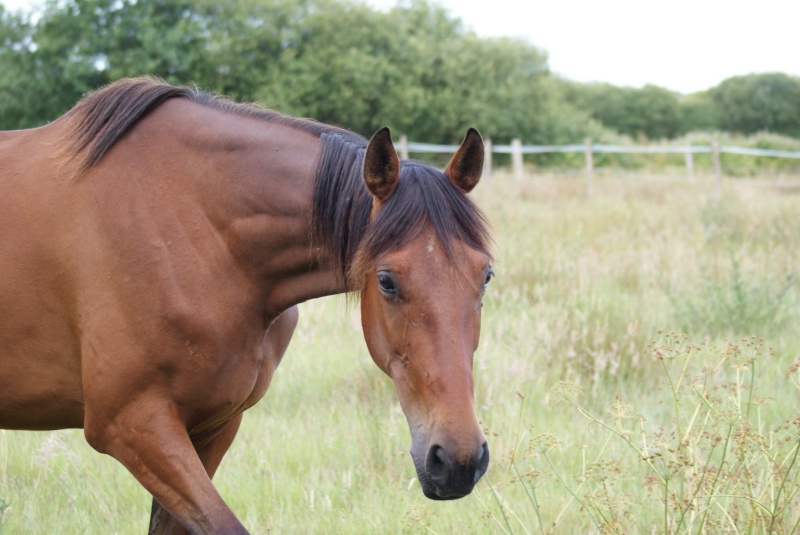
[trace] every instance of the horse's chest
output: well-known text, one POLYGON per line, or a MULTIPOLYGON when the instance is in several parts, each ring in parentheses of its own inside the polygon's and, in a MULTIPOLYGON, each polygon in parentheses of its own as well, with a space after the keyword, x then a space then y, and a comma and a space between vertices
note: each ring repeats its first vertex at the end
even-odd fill
POLYGON ((198 387, 192 401, 184 406, 190 411, 186 414, 187 426, 193 436, 213 431, 238 414, 255 404, 266 392, 276 368, 259 357, 259 350, 255 348, 251 354, 242 355, 210 374, 204 373, 203 385, 198 387))
POLYGON ((293 334, 298 318, 298 311, 296 306, 285 311, 275 319, 266 332, 256 352, 257 363, 256 375, 252 390, 246 401, 251 405, 260 399, 266 392, 271 382, 274 373, 284 355, 293 334))
POLYGON ((268 391, 273 375, 285 352, 297 321, 297 308, 293 307, 279 316, 266 332, 260 342, 241 355, 231 359, 217 371, 215 380, 208 393, 198 418, 192 418, 197 422, 190 426, 197 431, 212 427, 229 419, 255 404, 268 391))

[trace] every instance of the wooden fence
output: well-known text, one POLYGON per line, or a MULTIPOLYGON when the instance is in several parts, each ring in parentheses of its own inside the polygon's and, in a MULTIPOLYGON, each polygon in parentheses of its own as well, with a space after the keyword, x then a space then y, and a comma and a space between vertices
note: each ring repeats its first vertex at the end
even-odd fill
MULTIPOLYGON (((583 144, 561 145, 522 145, 521 140, 515 139, 508 145, 493 145, 490 140, 485 140, 485 153, 484 176, 492 176, 492 154, 510 154, 513 177, 521 181, 524 177, 523 155, 528 154, 563 153, 583 153, 584 157, 587 182, 587 194, 592 195, 594 172, 594 153, 651 154, 666 153, 683 154, 687 180, 696 181, 694 155, 700 153, 707 153, 711 155, 712 169, 715 191, 719 196, 723 179, 720 155, 725 153, 745 155, 800 159, 800 152, 758 149, 730 146, 720 146, 717 139, 712 139, 711 146, 697 146, 688 144, 683 146, 623 146, 599 144, 593 143, 590 138, 586 138, 583 144)), ((397 146, 401 159, 408 159, 410 153, 453 153, 458 147, 454 145, 444 145, 410 142, 402 135, 397 146)), ((767 184, 781 187, 800 187, 800 182, 771 182, 767 184)))

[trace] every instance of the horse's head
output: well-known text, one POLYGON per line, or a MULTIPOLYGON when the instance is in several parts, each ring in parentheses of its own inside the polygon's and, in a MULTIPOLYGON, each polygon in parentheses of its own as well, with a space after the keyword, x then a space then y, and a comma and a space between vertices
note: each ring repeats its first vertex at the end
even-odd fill
POLYGON ((424 494, 430 499, 453 499, 466 496, 488 468, 489 454, 486 439, 475 417, 473 387, 473 355, 479 340, 483 294, 492 274, 487 246, 488 236, 482 215, 465 195, 478 183, 483 165, 483 145, 480 135, 472 128, 443 173, 425 164, 399 162, 387 128, 375 133, 367 148, 363 170, 365 182, 373 198, 372 222, 355 262, 361 288, 362 323, 367 345, 375 363, 392 378, 412 435, 411 453, 424 494))

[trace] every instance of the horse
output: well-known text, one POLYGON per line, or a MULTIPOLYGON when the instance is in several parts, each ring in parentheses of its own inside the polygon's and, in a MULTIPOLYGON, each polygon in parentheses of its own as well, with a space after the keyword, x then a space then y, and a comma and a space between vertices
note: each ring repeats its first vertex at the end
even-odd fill
POLYGON ((368 140, 350 131, 149 77, 122 79, 85 95, 70 111, 48 125, 28 130, 0 132, 0 398, 0 428, 36 430, 82 428, 89 446, 118 460, 153 497, 149 533, 248 533, 211 484, 214 474, 237 433, 244 412, 265 394, 298 322, 298 303, 331 294, 359 295, 364 338, 372 360, 393 382, 410 430, 412 458, 424 496, 438 501, 468 496, 489 465, 489 446, 475 416, 472 367, 480 332, 482 298, 492 274, 488 221, 467 195, 480 180, 484 151, 480 134, 471 127, 443 172, 428 164, 398 159, 388 127, 379 130, 368 140))

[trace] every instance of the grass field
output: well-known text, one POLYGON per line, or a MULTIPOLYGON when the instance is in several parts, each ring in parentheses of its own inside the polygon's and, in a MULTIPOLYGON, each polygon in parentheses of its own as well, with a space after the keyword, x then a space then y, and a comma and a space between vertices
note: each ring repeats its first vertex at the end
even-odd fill
MULTIPOLYGON (((800 377, 796 368, 800 353, 800 193, 728 185, 717 202, 709 185, 598 178, 592 199, 586 199, 582 180, 533 176, 521 184, 499 174, 472 193, 487 212, 495 230, 496 276, 485 300, 482 339, 475 360, 477 410, 490 442, 492 468, 471 496, 455 502, 432 502, 422 497, 409 454, 410 437, 391 384, 371 363, 360 334, 358 307, 348 307, 341 296, 303 304, 295 338, 265 398, 249 413, 214 482, 233 510, 253 533, 742 533, 793 532, 800 520, 800 377)), ((5 534, 145 533, 151 498, 117 462, 91 451, 78 430, 47 433, 0 431, 0 532, 5 534)))

